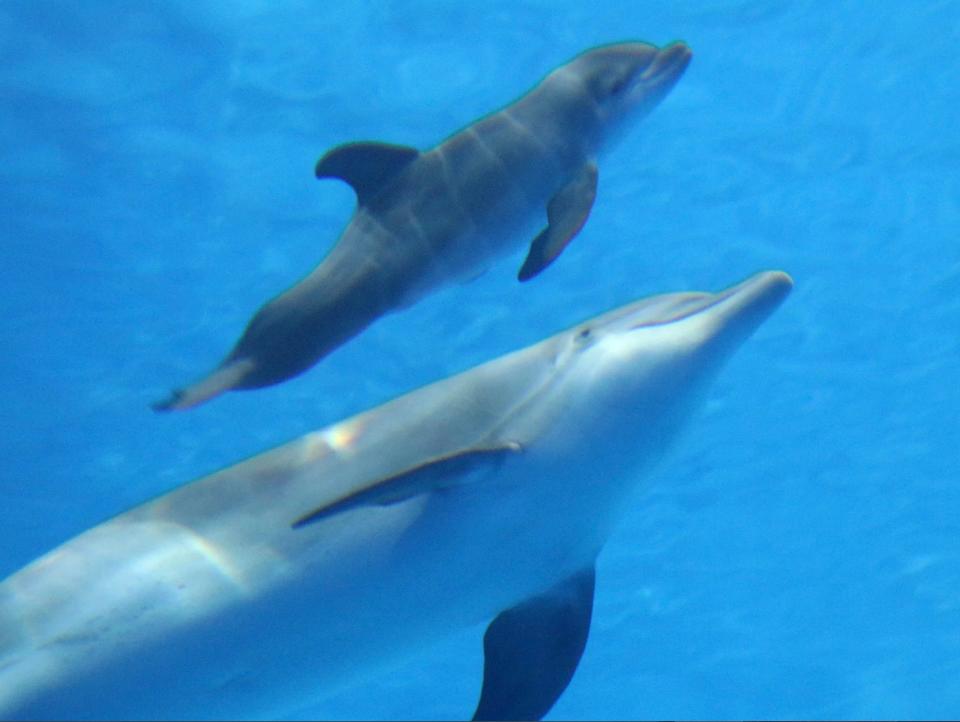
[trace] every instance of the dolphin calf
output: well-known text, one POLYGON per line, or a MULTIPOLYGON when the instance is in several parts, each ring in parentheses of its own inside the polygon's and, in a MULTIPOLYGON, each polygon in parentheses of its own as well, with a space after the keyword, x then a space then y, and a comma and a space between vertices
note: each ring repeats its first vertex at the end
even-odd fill
POLYGON ((300 374, 384 314, 408 306, 444 284, 473 279, 540 224, 545 208, 547 225, 535 237, 518 276, 522 282, 538 274, 555 259, 586 222, 596 194, 598 177, 595 155, 629 122, 645 115, 668 93, 687 66, 692 54, 686 45, 677 42, 660 49, 644 43, 623 43, 589 50, 555 70, 521 99, 458 132, 429 151, 375 142, 352 143, 333 148, 317 162, 318 178, 340 178, 354 187, 358 208, 334 248, 313 272, 256 312, 234 348, 211 374, 154 405, 158 411, 190 408, 228 391, 273 385, 300 374))
POLYGON ((474 719, 535 719, 545 714, 570 682, 585 647, 592 613, 595 560, 622 511, 690 414, 724 361, 784 299, 793 284, 786 273, 763 272, 721 293, 674 293, 634 302, 528 347, 431 385, 184 486, 95 526, 0 582, 0 719, 272 717, 296 709, 460 628, 485 622, 483 683, 474 719))

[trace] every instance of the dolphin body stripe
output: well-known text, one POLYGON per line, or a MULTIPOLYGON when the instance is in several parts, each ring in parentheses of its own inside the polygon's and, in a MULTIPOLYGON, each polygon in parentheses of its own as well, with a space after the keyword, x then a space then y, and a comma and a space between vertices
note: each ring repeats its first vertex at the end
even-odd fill
POLYGON ((546 208, 548 225, 534 239, 518 276, 529 281, 551 264, 586 223, 597 191, 596 155, 613 141, 623 126, 651 111, 681 77, 692 55, 682 42, 659 48, 643 43, 624 43, 591 49, 558 68, 514 104, 481 119, 424 153, 408 147, 372 142, 349 143, 331 150, 316 163, 317 177, 343 179, 356 190, 358 205, 341 237, 321 264, 301 281, 262 307, 254 316, 235 346, 213 373, 153 406, 161 411, 194 407, 229 390, 268 387, 300 374, 383 315, 410 305, 438 287, 473 279, 535 229, 546 208))
POLYGON ((629 304, 528 347, 431 385, 169 492, 86 531, 0 582, 0 719, 140 719, 272 717, 294 713, 353 680, 370 676, 459 629, 487 622, 482 690, 474 715, 479 719, 522 719, 543 716, 571 680, 585 646, 592 616, 595 560, 621 515, 697 405, 724 361, 779 305, 792 287, 787 274, 766 271, 720 293, 671 293, 629 304))

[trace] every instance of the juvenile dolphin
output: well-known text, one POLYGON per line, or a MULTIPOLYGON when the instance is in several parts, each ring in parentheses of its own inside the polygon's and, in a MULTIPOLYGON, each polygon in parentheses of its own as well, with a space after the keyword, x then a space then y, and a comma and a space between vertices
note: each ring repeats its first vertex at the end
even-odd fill
POLYGON ((793 282, 782 272, 763 272, 723 292, 665 294, 627 305, 533 345, 424 388, 182 487, 94 527, 0 582, 0 719, 272 717, 302 707, 351 678, 360 677, 457 629, 491 620, 484 637, 483 684, 475 719, 531 719, 544 715, 570 682, 586 643, 593 600, 595 559, 630 498, 687 418, 722 363, 786 297, 793 282))
POLYGON ((555 70, 521 99, 461 130, 429 151, 371 142, 350 143, 333 149, 320 159, 315 169, 318 178, 340 178, 353 186, 357 196, 357 210, 334 248, 312 273, 258 310, 232 351, 211 374, 154 405, 156 410, 188 409, 229 390, 257 388, 276 384, 303 372, 386 313, 408 306, 442 285, 475 277, 540 224, 544 208, 548 225, 535 237, 518 276, 524 282, 548 266, 585 224, 596 194, 598 173, 594 157, 628 122, 644 116, 668 93, 688 65, 692 52, 678 42, 661 49, 642 43, 623 43, 589 50, 555 70))

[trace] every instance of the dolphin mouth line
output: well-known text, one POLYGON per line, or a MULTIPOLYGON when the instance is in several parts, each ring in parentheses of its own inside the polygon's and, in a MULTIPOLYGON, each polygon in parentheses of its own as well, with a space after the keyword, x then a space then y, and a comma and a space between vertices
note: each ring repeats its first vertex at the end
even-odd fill
POLYGON ((670 324, 691 318, 716 306, 730 297, 724 296, 715 299, 705 305, 697 306, 690 310, 680 312, 675 315, 668 316, 662 319, 653 321, 639 322, 628 327, 629 331, 645 328, 651 328, 670 324))

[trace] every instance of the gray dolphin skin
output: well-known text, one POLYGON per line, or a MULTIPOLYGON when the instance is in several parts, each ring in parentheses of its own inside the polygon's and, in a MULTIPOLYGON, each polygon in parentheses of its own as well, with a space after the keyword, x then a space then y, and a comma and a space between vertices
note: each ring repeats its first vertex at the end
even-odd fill
POLYGON ((144 718, 260 718, 293 713, 353 680, 365 678, 460 628, 485 623, 483 682, 475 719, 535 719, 545 715, 570 682, 585 647, 592 613, 595 560, 615 525, 700 400, 723 363, 787 296, 793 283, 783 272, 769 270, 719 293, 676 293, 634 302, 535 344, 426 387, 189 484, 95 526, 0 582, 0 719, 144 718))
POLYGON ((357 210, 333 249, 315 271, 258 310, 232 351, 211 374, 153 406, 160 411, 191 408, 229 390, 252 389, 276 384, 302 373, 386 313, 406 307, 440 286, 477 277, 496 259, 536 232, 546 209, 546 227, 535 237, 519 274, 521 282, 534 277, 555 259, 586 222, 597 191, 596 155, 630 123, 645 115, 667 94, 687 67, 692 52, 680 42, 659 49, 646 43, 623 43, 591 49, 555 70, 521 99, 460 131, 429 151, 371 142, 350 143, 333 149, 320 159, 315 169, 318 178, 340 178, 353 186, 357 196, 357 210))

